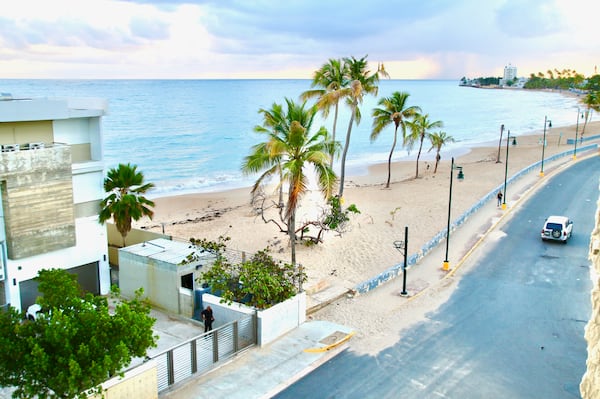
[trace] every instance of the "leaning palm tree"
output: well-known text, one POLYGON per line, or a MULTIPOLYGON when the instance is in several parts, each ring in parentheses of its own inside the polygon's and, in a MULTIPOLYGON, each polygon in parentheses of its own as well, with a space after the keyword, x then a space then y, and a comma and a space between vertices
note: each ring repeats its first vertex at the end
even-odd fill
POLYGON ((326 129, 322 127, 314 134, 310 134, 313 121, 318 109, 314 107, 306 108, 306 103, 297 104, 286 98, 287 111, 277 112, 284 109, 275 103, 272 108, 278 111, 264 113, 266 119, 276 115, 276 119, 265 120, 265 131, 268 135, 267 141, 253 147, 250 155, 245 158, 241 169, 246 173, 262 172, 253 187, 251 194, 255 194, 266 181, 273 176, 278 176, 280 180, 279 185, 288 185, 288 195, 285 215, 287 222, 287 233, 290 239, 291 247, 291 264, 296 265, 296 230, 295 225, 296 211, 300 198, 307 192, 307 180, 306 169, 311 166, 317 175, 317 181, 320 191, 326 199, 330 197, 337 178, 329 164, 329 154, 333 153, 334 142, 332 142, 326 129))
POLYGON ((102 200, 100 204, 101 208, 99 216, 99 222, 103 223, 112 218, 117 228, 123 239, 123 246, 125 246, 125 240, 127 235, 131 230, 132 219, 136 221, 147 215, 151 220, 154 213, 150 207, 154 207, 154 202, 142 196, 155 186, 153 183, 144 183, 144 177, 143 173, 137 171, 137 166, 128 164, 119 164, 117 168, 110 169, 104 181, 104 189, 108 196, 102 200))
POLYGON ((583 101, 586 107, 585 110, 585 118, 583 127, 581 133, 581 138, 585 134, 585 130, 587 126, 589 120, 591 120, 592 111, 600 112, 600 96, 598 91, 590 90, 584 98, 583 101))
POLYGON ((441 158, 440 151, 443 146, 450 143, 455 142, 454 138, 443 131, 439 131, 429 134, 429 138, 432 145, 428 151, 430 151, 435 148, 436 150, 436 160, 434 170, 434 175, 437 171, 438 165, 441 158))
POLYGON ((378 87, 379 75, 387 76, 387 72, 380 66, 375 74, 369 74, 368 65, 366 60, 367 56, 360 59, 352 57, 348 58, 344 58, 344 62, 348 79, 350 83, 350 87, 344 90, 343 94, 346 99, 351 111, 346 137, 342 154, 339 187, 339 197, 343 198, 346 159, 350 143, 352 127, 354 123, 359 124, 361 117, 359 106, 362 102, 364 94, 368 94, 377 95, 378 87))
POLYGON ((407 123, 410 129, 410 133, 407 137, 407 146, 410 150, 418 140, 419 143, 419 147, 416 160, 416 171, 415 178, 418 178, 418 173, 419 161, 422 150, 424 140, 428 135, 430 130, 443 127, 443 121, 430 121, 428 113, 423 115, 418 115, 411 121, 407 123))
MULTIPOLYGON (((347 80, 345 70, 345 64, 340 60, 331 59, 314 73, 311 88, 320 87, 320 89, 313 89, 305 91, 301 95, 301 99, 305 101, 312 98, 317 98, 317 106, 322 112, 324 117, 328 116, 332 106, 334 109, 334 114, 331 138, 332 141, 335 141, 339 107, 339 101, 343 93, 342 89, 347 86, 347 80)), ((331 154, 330 166, 333 165, 334 154, 331 154)))
POLYGON ((406 122, 422 111, 418 106, 407 106, 407 101, 410 93, 396 91, 389 97, 380 99, 378 104, 382 107, 373 109, 373 122, 371 135, 370 137, 371 141, 376 140, 383 129, 393 123, 394 125, 394 134, 391 148, 388 159, 388 174, 385 188, 389 188, 391 177, 391 162, 394 150, 397 143, 397 137, 398 129, 401 128, 403 143, 406 141, 406 122))

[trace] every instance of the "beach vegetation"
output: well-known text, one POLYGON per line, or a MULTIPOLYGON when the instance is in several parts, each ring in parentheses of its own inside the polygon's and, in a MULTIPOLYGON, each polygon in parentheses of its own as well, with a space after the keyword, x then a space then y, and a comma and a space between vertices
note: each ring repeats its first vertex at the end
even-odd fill
MULTIPOLYGON (((339 236, 351 230, 350 214, 360 214, 360 211, 355 204, 351 204, 344 209, 343 202, 339 196, 336 195, 331 197, 327 200, 327 204, 321 211, 320 215, 315 219, 302 221, 296 229, 296 240, 302 243, 306 246, 311 246, 323 242, 324 232, 333 231, 339 236), (316 235, 311 235, 313 228, 317 229, 316 235)), ((257 214, 261 216, 262 220, 266 223, 273 223, 279 228, 281 232, 288 233, 287 224, 285 219, 277 220, 267 215, 270 208, 278 208, 276 204, 269 205, 269 199, 264 190, 260 190, 253 195, 253 206, 257 214)))
MULTIPOLYGON (((150 316, 150 307, 141 297, 141 289, 132 300, 116 299, 109 313, 109 303, 107 298, 83 292, 76 280, 77 276, 60 269, 46 269, 39 272, 37 279, 40 295, 35 302, 40 305, 41 310, 33 320, 23 320, 23 314, 12 307, 0 313, 0 386, 15 388, 11 396, 15 398, 83 398, 101 391, 100 384, 114 376, 121 375, 123 370, 134 357, 145 357, 148 348, 155 347, 158 337, 154 335, 152 329, 155 319, 150 316)), ((118 296, 118 289, 113 288, 114 297, 118 296)))
POLYGON ((501 78, 497 77, 480 77, 472 79, 468 79, 464 76, 460 79, 459 84, 461 86, 484 87, 491 86, 499 86, 501 78))
POLYGON ((126 244, 126 237, 131 230, 132 226, 132 220, 136 221, 147 215, 151 220, 154 213, 151 208, 154 207, 154 202, 143 196, 154 187, 154 183, 145 183, 143 173, 137 170, 137 166, 129 164, 120 164, 115 168, 109 170, 103 184, 105 192, 109 194, 101 201, 100 205, 99 222, 103 224, 108 220, 112 219, 123 239, 123 248, 126 244))
POLYGON ((289 299, 301 291, 302 283, 306 281, 306 275, 301 266, 297 266, 274 259, 267 248, 257 252, 249 260, 245 260, 239 263, 232 263, 224 255, 226 248, 224 237, 220 237, 218 241, 212 242, 205 239, 199 240, 191 239, 192 244, 201 249, 211 248, 210 251, 217 256, 213 265, 198 278, 199 282, 208 286, 214 294, 221 298, 221 303, 230 304, 234 302, 245 304, 262 310, 289 299))
POLYGON ((416 115, 421 113, 420 107, 416 106, 408 106, 409 93, 395 91, 391 96, 380 99, 378 103, 379 107, 372 110, 373 119, 372 130, 370 138, 372 142, 376 140, 384 129, 393 123, 394 129, 393 138, 388 160, 388 171, 386 184, 386 188, 390 188, 391 172, 391 164, 394 151, 397 143, 398 135, 398 128, 401 131, 403 144, 406 142, 407 121, 414 119, 416 115))
POLYGON ((291 247, 291 264, 296 265, 296 211, 300 200, 308 189, 308 174, 309 169, 316 174, 316 183, 325 200, 331 197, 336 180, 336 176, 329 164, 330 155, 338 144, 332 141, 325 127, 319 128, 316 132, 312 132, 313 123, 318 110, 316 106, 307 107, 306 102, 299 104, 286 98, 286 108, 279 104, 274 104, 270 110, 263 109, 259 110, 263 115, 263 125, 255 127, 255 132, 267 135, 266 140, 252 147, 250 155, 246 156, 242 164, 242 171, 248 174, 261 172, 252 189, 253 200, 274 175, 278 180, 277 184, 281 194, 283 187, 287 187, 287 201, 284 205, 281 199, 280 214, 285 224, 291 247))
POLYGON ((591 120, 592 114, 593 111, 600 112, 600 75, 595 75, 586 80, 585 88, 587 92, 582 101, 585 106, 585 110, 584 115, 585 116, 584 123, 581 134, 581 137, 583 137, 588 121, 591 120))
POLYGON ((415 116, 412 120, 407 123, 409 128, 409 133, 406 140, 407 144, 406 146, 410 151, 418 141, 419 145, 416 160, 416 167, 415 180, 419 175, 419 162, 422 151, 424 141, 429 135, 431 130, 443 127, 443 122, 439 120, 435 121, 431 121, 428 114, 420 114, 415 116))
POLYGON ((344 188, 346 159, 350 143, 352 128, 354 124, 359 125, 361 118, 361 114, 359 106, 362 102, 365 95, 372 95, 377 96, 378 90, 379 76, 390 77, 380 63, 376 72, 372 74, 368 68, 367 55, 359 59, 352 57, 344 58, 349 85, 343 92, 347 104, 350 108, 350 116, 341 158, 339 185, 339 197, 343 198, 343 192, 344 188))
POLYGON ((561 71, 555 69, 546 71, 546 72, 531 73, 529 78, 524 85, 524 89, 553 89, 560 90, 581 89, 585 81, 585 76, 570 69, 564 69, 561 71))
POLYGON ((443 131, 439 131, 431 133, 428 137, 431 143, 431 148, 427 151, 436 150, 436 160, 434 169, 433 173, 435 174, 437 171, 438 165, 441 158, 440 152, 442 147, 450 143, 455 142, 455 139, 450 135, 443 131))
MULTIPOLYGON (((301 94, 301 99, 304 101, 315 98, 317 99, 316 105, 322 113, 325 118, 327 118, 333 106, 334 112, 331 138, 335 143, 340 99, 343 99, 343 89, 348 86, 347 69, 347 64, 339 59, 331 59, 318 70, 314 72, 311 84, 311 89, 306 91, 301 94)), ((333 161, 335 157, 336 153, 331 153, 330 166, 333 167, 333 161)))

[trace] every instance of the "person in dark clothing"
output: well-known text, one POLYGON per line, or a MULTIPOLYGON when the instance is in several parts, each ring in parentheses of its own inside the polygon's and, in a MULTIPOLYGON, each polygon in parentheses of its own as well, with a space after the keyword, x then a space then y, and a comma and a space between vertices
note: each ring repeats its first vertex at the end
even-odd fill
POLYGON ((213 312, 210 306, 207 306, 201 313, 203 321, 205 328, 205 332, 212 330, 212 324, 214 320, 213 312))
POLYGON ((498 207, 502 205, 502 201, 503 195, 501 191, 500 190, 497 194, 497 201, 498 199, 497 205, 498 207))

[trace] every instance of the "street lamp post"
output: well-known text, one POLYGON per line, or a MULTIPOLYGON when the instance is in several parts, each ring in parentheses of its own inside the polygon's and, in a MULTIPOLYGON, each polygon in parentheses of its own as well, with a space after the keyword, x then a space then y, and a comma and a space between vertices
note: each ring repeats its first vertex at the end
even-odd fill
MULTIPOLYGON (((506 151, 505 166, 504 187, 503 199, 502 208, 504 211, 507 207, 506 202, 507 180, 508 163, 509 149, 510 130, 509 129, 507 133, 506 144, 506 151)), ((516 139, 514 135, 513 138, 513 145, 517 144, 516 143, 516 139)))
POLYGON ((544 123, 543 137, 542 146, 542 156, 541 165, 540 176, 543 177, 544 175, 544 157, 546 142, 546 127, 548 124, 548 127, 552 127, 552 125, 551 121, 547 119, 547 116, 545 116, 544 123))
POLYGON ((450 225, 451 217, 451 205, 452 197, 453 175, 453 170, 455 169, 459 170, 457 177, 460 182, 464 179, 464 174, 461 166, 455 166, 453 157, 451 161, 450 176, 449 198, 448 205, 448 211, 447 226, 446 241, 445 260, 444 260, 442 269, 445 271, 449 271, 449 262, 448 258, 449 246, 450 225))
POLYGON ((407 259, 408 236, 408 226, 405 226, 405 230, 404 241, 394 241, 394 245, 397 250, 402 251, 403 249, 403 256, 404 260, 403 267, 403 287, 401 293, 402 296, 407 296, 408 294, 406 289, 407 259))
MULTIPOLYGON (((577 111, 576 130, 574 145, 574 148, 573 159, 576 160, 577 143, 578 137, 578 128, 580 116, 580 109, 581 108, 577 107, 577 111)), ((581 118, 583 118, 583 114, 581 112, 581 118)))

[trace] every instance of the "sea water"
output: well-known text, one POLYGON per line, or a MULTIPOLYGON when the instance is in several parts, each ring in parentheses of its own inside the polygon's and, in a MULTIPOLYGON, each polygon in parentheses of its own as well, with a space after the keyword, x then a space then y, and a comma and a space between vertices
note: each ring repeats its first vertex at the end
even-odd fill
MULTIPOLYGON (((254 127, 263 123, 259 109, 270 109, 274 102, 283 104, 286 98, 298 101, 301 93, 311 88, 310 80, 291 80, 0 80, 0 92, 9 93, 14 97, 99 97, 108 100, 109 110, 103 121, 104 158, 107 169, 122 163, 131 163, 144 173, 145 180, 156 185, 149 197, 221 190, 251 185, 257 176, 245 176, 240 170, 243 158, 249 154, 251 147, 264 139, 263 135, 254 132, 254 127)), ((360 107, 362 117, 358 125, 353 126, 347 161, 346 175, 363 174, 369 165, 387 161, 393 138, 393 125, 381 132, 378 139, 371 143, 372 112, 381 98, 390 96, 394 91, 407 91, 410 95, 407 105, 418 105, 431 121, 441 120, 445 126, 441 130, 454 137, 456 142, 445 147, 442 157, 451 152, 455 153, 484 142, 498 141, 501 125, 517 136, 543 130, 545 117, 552 121, 553 130, 576 123, 578 98, 560 93, 504 89, 495 90, 459 87, 457 81, 423 80, 380 80, 378 96, 365 96, 360 107)), ((347 106, 341 106, 335 138, 344 143, 350 115, 347 106)), ((411 159, 416 153, 416 148, 409 152, 399 142, 393 160, 411 159)), ((334 119, 319 116, 314 123, 314 131, 323 124, 331 133, 334 119)), ((423 148, 425 160, 435 152, 427 153, 431 145, 426 141, 423 148)))

